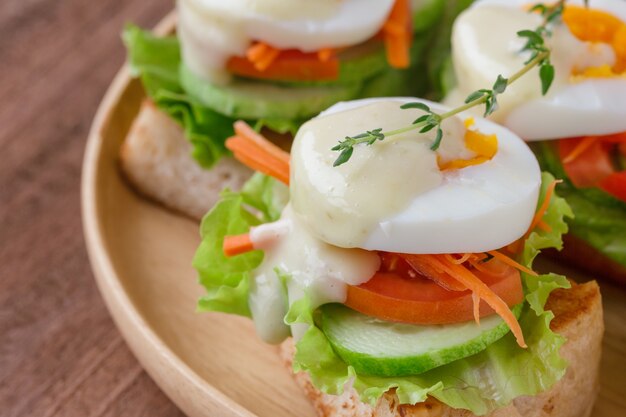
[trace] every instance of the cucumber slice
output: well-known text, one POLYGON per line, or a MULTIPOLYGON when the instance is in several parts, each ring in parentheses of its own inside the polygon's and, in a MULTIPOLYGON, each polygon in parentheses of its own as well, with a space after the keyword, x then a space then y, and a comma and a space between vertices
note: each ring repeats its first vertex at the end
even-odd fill
POLYGON ((264 82, 250 81, 237 79, 224 86, 220 86, 209 83, 192 73, 185 65, 181 65, 180 74, 181 83, 185 91, 193 98, 217 112, 231 117, 250 120, 261 119, 306 119, 310 118, 339 101, 344 101, 354 99, 360 90, 360 85, 300 87, 281 86, 264 82))
MULTIPOLYGON (((364 315, 339 304, 330 304, 322 307, 322 328, 337 354, 360 374, 382 376, 404 376, 417 375, 429 370, 478 353, 507 334, 511 330, 498 315, 493 315, 482 319, 480 326, 473 322, 454 324, 424 326, 384 321, 364 315)), ((522 308, 522 304, 513 308, 514 315, 519 318, 522 308)))

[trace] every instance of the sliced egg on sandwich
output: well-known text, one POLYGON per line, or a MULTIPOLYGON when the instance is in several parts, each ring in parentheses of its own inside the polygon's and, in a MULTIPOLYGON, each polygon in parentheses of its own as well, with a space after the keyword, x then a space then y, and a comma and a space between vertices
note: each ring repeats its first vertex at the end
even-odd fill
MULTIPOLYGON (((499 110, 491 117, 509 128, 526 140, 555 139, 591 135, 604 135, 626 131, 626 2, 622 0, 591 0, 587 9, 583 0, 573 0, 566 3, 561 22, 552 26, 552 34, 546 41, 552 52, 551 61, 556 70, 555 80, 547 95, 542 96, 537 67, 531 73, 509 86, 506 94, 499 97, 499 110)), ((473 91, 490 86, 498 75, 509 76, 522 68, 529 57, 529 52, 521 52, 525 41, 517 35, 517 31, 537 28, 542 22, 542 15, 528 11, 534 3, 523 0, 480 0, 458 17, 455 23, 452 38, 454 67, 459 86, 447 99, 448 103, 459 103, 473 91)))
POLYGON ((335 53, 349 47, 363 43, 381 33, 385 36, 409 36, 410 20, 399 22, 403 17, 410 18, 410 4, 408 0, 226 0, 178 0, 177 6, 179 17, 178 32, 182 47, 183 60, 194 73, 213 82, 228 80, 227 66, 233 57, 250 59, 257 68, 263 70, 283 51, 297 51, 301 53, 318 53, 321 60, 328 60, 335 53))
MULTIPOLYGON (((401 110, 400 105, 416 99, 403 98, 357 100, 337 104, 302 126, 295 138, 290 159, 290 200, 279 221, 254 228, 248 235, 252 246, 265 252, 262 264, 254 272, 249 306, 259 335, 266 341, 279 342, 291 332, 283 321, 288 304, 302 298, 305 291, 317 305, 346 301, 348 286, 357 286, 370 280, 381 266, 380 252, 411 254, 438 254, 481 253, 502 248, 522 238, 527 232, 534 218, 541 181, 540 170, 535 158, 525 143, 510 131, 488 120, 456 117, 444 120, 442 145, 435 151, 431 149, 435 133, 420 134, 415 131, 391 136, 370 146, 357 146, 349 163, 334 167, 337 152, 331 150, 338 140, 377 127, 387 131, 410 125, 421 112, 414 110, 401 110), (291 277, 287 290, 289 303, 281 298, 281 272, 291 277)), ((438 113, 447 110, 439 104, 421 101, 438 113)), ((307 328, 296 325, 290 330, 296 338, 307 328)))

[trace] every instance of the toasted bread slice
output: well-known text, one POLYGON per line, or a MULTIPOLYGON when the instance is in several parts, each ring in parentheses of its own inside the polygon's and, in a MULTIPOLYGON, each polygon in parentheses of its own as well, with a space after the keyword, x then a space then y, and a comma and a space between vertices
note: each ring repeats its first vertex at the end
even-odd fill
POLYGON ((223 188, 238 190, 253 172, 230 157, 225 157, 209 170, 201 168, 191 157, 191 145, 185 138, 182 128, 167 115, 160 111, 150 101, 145 100, 120 151, 121 167, 127 178, 140 193, 168 207, 195 219, 200 219, 216 203, 223 188))
MULTIPOLYGON (((565 336, 568 342, 561 348, 561 353, 568 362, 569 367, 564 378, 548 391, 535 396, 518 398, 510 405, 494 412, 488 417, 586 417, 590 415, 598 389, 598 372, 601 353, 601 345, 604 328, 601 297, 598 284, 594 281, 578 285, 574 284, 571 289, 553 291, 546 306, 556 314, 551 326, 554 331, 565 336)), ((471 412, 453 409, 433 399, 414 405, 400 405, 394 391, 387 392, 373 408, 360 401, 356 392, 352 388, 339 396, 328 395, 320 392, 312 385, 307 373, 295 374, 295 379, 307 396, 313 403, 320 417, 475 417, 471 412)), ((286 365, 290 368, 294 351, 294 343, 289 339, 281 347, 281 355, 286 365)))

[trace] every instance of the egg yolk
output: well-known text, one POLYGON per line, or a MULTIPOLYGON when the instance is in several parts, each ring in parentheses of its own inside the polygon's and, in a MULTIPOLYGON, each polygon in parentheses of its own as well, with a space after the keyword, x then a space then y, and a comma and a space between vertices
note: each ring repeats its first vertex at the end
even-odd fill
POLYGON ((474 152, 476 156, 470 159, 458 159, 450 161, 444 163, 439 157, 438 164, 441 171, 465 168, 474 165, 479 165, 492 159, 498 151, 498 142, 496 134, 484 134, 472 128, 476 121, 471 117, 465 120, 465 124, 466 130, 464 139, 466 148, 474 152))
POLYGON ((626 23, 617 17, 607 12, 578 6, 567 6, 563 13, 563 20, 573 34, 581 41, 595 43, 602 43, 610 45, 616 56, 616 63, 612 66, 607 65, 588 68, 578 75, 585 77, 610 77, 626 75, 626 23))

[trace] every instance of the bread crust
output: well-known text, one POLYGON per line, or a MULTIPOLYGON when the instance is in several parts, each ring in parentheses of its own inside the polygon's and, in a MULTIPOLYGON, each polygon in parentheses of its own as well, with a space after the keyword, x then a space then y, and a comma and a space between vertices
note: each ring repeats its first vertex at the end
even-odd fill
MULTIPOLYGON (((588 417, 591 413, 598 390, 598 372, 601 354, 601 345, 604 329, 601 295, 597 283, 594 281, 583 284, 573 284, 571 289, 553 291, 545 307, 554 312, 555 317, 551 324, 552 330, 566 337, 567 341, 561 349, 561 354, 569 363, 566 375, 548 391, 535 396, 517 398, 508 406, 491 413, 488 417, 588 417)), ((397 397, 393 391, 388 392, 372 407, 360 401, 355 390, 351 388, 339 396, 328 395, 321 392, 313 386, 307 374, 300 373, 293 375, 297 383, 312 402, 320 417, 476 417, 470 411, 453 409, 432 398, 423 403, 412 405, 400 405, 397 397)), ((292 340, 287 340, 281 347, 281 356, 284 362, 290 369, 295 348, 292 340)))
POLYGON ((149 100, 144 100, 139 113, 133 123, 125 141, 120 149, 120 164, 123 172, 128 180, 139 193, 169 208, 198 220, 202 218, 218 200, 223 187, 238 190, 252 174, 251 170, 229 157, 223 157, 209 170, 201 168, 192 158, 192 146, 186 139, 182 128, 166 114, 162 112, 149 100))

